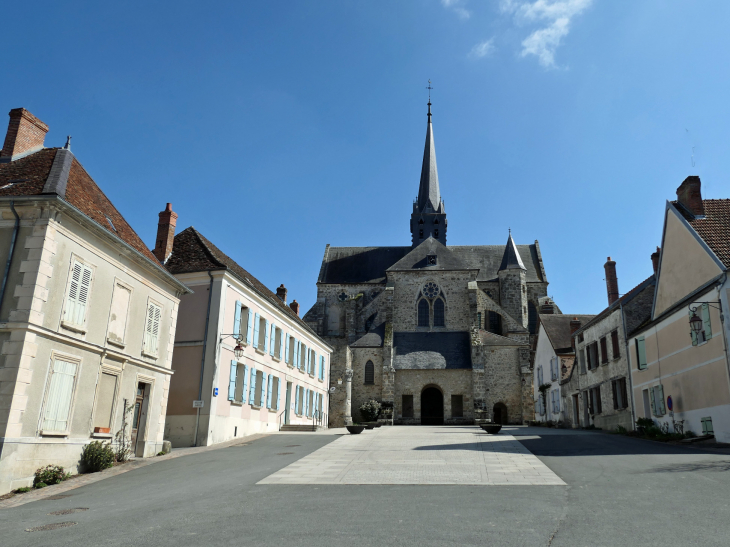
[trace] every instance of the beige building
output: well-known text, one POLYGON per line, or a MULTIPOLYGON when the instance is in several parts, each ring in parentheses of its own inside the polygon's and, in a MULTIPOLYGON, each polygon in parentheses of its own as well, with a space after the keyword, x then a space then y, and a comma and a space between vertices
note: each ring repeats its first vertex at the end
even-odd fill
POLYGON ((64 148, 44 148, 47 126, 23 108, 10 111, 10 123, 0 158, 0 259, 3 266, 0 299, 0 494, 31 483, 35 469, 47 464, 59 464, 75 472, 83 446, 95 439, 110 439, 126 422, 136 456, 152 456, 161 450, 179 296, 190 291, 165 270, 72 154, 68 141, 64 148))
POLYGON ((167 249, 165 264, 169 271, 196 292, 183 297, 180 304, 181 323, 175 337, 175 351, 172 367, 175 373, 171 386, 165 437, 175 446, 205 446, 256 433, 276 431, 280 428, 309 428, 326 427, 329 410, 329 375, 331 347, 317 336, 299 317, 299 306, 296 300, 287 306, 287 290, 281 285, 275 294, 191 226, 174 237, 176 215, 169 209, 160 213, 158 246, 167 249))
POLYGON ((651 321, 630 338, 630 351, 633 394, 638 417, 651 418, 669 429, 714 434, 718 441, 730 443, 730 375, 727 353, 728 327, 724 319, 728 304, 730 253, 730 200, 702 200, 700 177, 688 177, 677 190, 677 201, 667 202, 651 321))

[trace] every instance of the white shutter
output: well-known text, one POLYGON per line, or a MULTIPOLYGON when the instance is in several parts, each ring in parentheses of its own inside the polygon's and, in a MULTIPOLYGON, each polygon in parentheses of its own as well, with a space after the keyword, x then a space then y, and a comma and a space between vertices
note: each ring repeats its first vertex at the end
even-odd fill
POLYGON ((53 366, 53 370, 48 394, 46 404, 42 429, 50 431, 67 431, 73 388, 77 365, 73 363, 60 360, 55 360, 53 366))
POLYGON ((161 308, 151 301, 148 305, 148 309, 145 326, 144 351, 147 354, 156 356, 158 351, 159 332, 161 316, 161 308))
POLYGON ((83 326, 84 324, 92 277, 92 270, 88 267, 74 260, 70 275, 71 279, 69 284, 64 320, 73 325, 83 326))

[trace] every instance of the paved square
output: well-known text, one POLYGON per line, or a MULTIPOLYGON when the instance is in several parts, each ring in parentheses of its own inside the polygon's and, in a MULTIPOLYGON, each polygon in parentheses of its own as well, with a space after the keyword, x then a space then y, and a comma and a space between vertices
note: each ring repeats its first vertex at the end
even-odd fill
POLYGON ((561 479, 511 435, 508 427, 497 435, 488 435, 475 426, 456 427, 450 426, 396 426, 364 431, 361 435, 346 435, 258 482, 258 484, 445 484, 480 485, 566 485, 561 479))

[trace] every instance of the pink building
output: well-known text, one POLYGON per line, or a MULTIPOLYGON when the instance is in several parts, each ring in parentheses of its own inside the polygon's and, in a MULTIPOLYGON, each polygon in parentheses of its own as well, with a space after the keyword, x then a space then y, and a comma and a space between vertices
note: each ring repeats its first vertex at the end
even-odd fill
POLYGON ((160 214, 156 249, 164 249, 164 265, 180 281, 187 284, 194 292, 181 298, 172 367, 174 373, 170 386, 165 434, 174 447, 210 445, 250 434, 277 430, 284 425, 327 426, 330 353, 333 349, 318 337, 299 317, 297 301, 287 305, 286 290, 282 285, 275 294, 191 227, 174 236, 177 215, 169 208, 160 214))

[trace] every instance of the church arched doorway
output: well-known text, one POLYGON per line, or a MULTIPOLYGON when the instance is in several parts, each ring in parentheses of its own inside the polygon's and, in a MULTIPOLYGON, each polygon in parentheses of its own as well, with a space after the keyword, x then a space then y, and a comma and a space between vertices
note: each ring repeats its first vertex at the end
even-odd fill
POLYGON ((503 425, 508 423, 508 415, 507 408, 505 404, 500 402, 495 404, 493 408, 493 422, 497 424, 503 424, 503 425))
POLYGON ((421 394, 421 425, 443 425, 444 421, 444 411, 443 394, 437 387, 426 387, 421 394))

